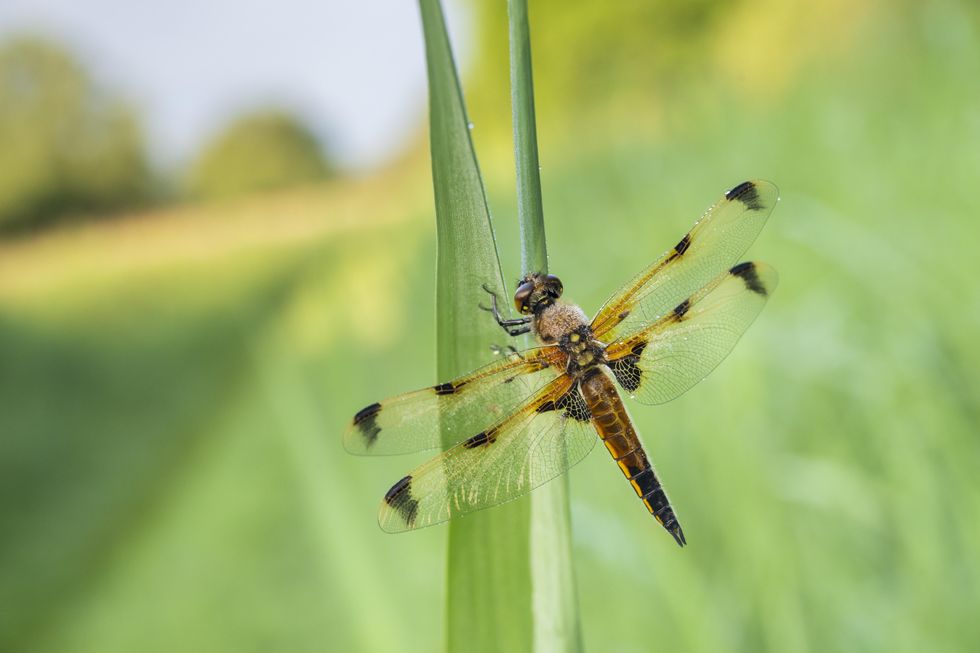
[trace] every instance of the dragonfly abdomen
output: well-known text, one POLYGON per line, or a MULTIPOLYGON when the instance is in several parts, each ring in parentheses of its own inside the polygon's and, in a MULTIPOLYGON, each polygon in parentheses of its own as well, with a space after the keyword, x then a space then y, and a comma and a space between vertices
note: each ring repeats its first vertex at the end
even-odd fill
POLYGON ((582 395, 592 415, 593 422, 604 444, 648 510, 674 538, 682 547, 686 542, 683 532, 660 481, 646 455, 630 417, 612 381, 601 370, 594 368, 581 380, 582 395))

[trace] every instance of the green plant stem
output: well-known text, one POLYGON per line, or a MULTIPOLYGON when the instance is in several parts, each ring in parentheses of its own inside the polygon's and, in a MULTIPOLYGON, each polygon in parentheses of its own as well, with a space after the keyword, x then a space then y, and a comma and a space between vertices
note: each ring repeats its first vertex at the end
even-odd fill
MULTIPOLYGON (((535 651, 581 651, 581 641, 572 558, 568 478, 567 474, 538 489, 531 497, 531 558, 532 600, 535 651)), ((511 88, 519 223, 521 235, 522 265, 525 272, 548 273, 548 264, 537 144, 527 0, 508 0, 511 88)))
POLYGON ((521 235, 522 265, 525 272, 536 271, 546 273, 548 267, 540 176, 540 166, 538 157, 528 16, 526 0, 508 0, 510 56, 511 98, 512 104, 519 222, 521 235))
MULTIPOLYGON (((491 344, 502 340, 498 326, 476 307, 487 299, 481 285, 485 283, 503 297, 504 287, 486 197, 468 127, 468 121, 439 0, 420 0, 426 49, 429 88, 431 153, 437 222, 437 367, 440 381, 449 380, 488 361, 491 344)), ((447 647, 449 652, 529 651, 532 643, 530 557, 530 503, 527 496, 492 510, 482 511, 450 523, 447 572, 447 647)))

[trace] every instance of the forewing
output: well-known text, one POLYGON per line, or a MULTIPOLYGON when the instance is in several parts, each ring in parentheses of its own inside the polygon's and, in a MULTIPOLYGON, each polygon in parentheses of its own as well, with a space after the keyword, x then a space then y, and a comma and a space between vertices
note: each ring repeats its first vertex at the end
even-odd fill
POLYGON ((394 397, 368 406, 357 413, 344 434, 344 446, 351 453, 362 455, 385 455, 407 453, 439 448, 443 442, 440 426, 454 443, 487 428, 501 420, 565 369, 558 364, 560 355, 556 347, 541 347, 508 356, 456 380, 394 397))
POLYGON ((393 486, 384 497, 379 510, 379 523, 384 531, 398 532, 437 524, 461 515, 503 503, 516 498, 563 473, 586 456, 594 446, 596 435, 588 410, 574 381, 569 376, 560 376, 510 416, 494 426, 471 437, 417 468, 393 486))
POLYGON ((680 303, 664 317, 646 328, 610 345, 606 350, 609 366, 620 385, 633 397, 642 403, 659 404, 676 398, 709 374, 728 354, 761 310, 777 284, 778 277, 774 269, 765 263, 739 263, 686 300, 680 303))
POLYGON ((772 183, 764 181, 751 181, 740 184, 728 192, 700 218, 679 243, 607 301, 592 322, 593 333, 600 339, 611 342, 660 318, 734 264, 757 237, 778 199, 778 190, 772 183))

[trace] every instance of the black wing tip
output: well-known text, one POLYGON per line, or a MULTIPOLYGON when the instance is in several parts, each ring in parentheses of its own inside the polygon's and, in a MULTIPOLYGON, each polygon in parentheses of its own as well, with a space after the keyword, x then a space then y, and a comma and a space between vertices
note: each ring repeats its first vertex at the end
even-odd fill
POLYGON ((744 193, 751 192, 755 192, 755 185, 753 181, 743 181, 732 188, 725 193, 726 199, 731 200, 739 198, 744 193))
POLYGON ((418 500, 412 496, 411 491, 412 475, 407 475, 398 481, 388 490, 384 496, 384 502, 399 514, 409 528, 413 527, 418 508, 418 500))
POLYGON ((755 182, 751 181, 746 181, 739 184, 727 192, 724 197, 729 201, 739 201, 750 210, 757 211, 764 208, 755 182))
POLYGON ((389 505, 393 505, 399 495, 410 489, 412 479, 412 475, 407 475, 395 483, 386 493, 383 500, 389 505))
POLYGON ((376 402, 362 409, 356 413, 353 420, 353 425, 358 426, 377 415, 381 408, 381 404, 376 402))
POLYGON ((769 292, 765 285, 759 277, 757 268, 754 262, 749 261, 740 263, 732 267, 729 271, 732 275, 741 278, 749 290, 763 296, 768 296, 769 292))
POLYGON ((358 430, 365 441, 365 447, 370 448, 376 441, 381 429, 376 422, 376 417, 382 408, 381 404, 376 402, 362 409, 356 413, 353 419, 353 427, 358 430))

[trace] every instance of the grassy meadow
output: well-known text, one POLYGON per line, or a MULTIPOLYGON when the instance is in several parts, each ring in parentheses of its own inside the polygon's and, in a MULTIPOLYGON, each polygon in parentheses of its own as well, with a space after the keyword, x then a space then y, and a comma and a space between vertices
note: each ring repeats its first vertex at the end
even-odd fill
MULTIPOLYGON (((715 94, 694 81, 655 115, 631 111, 627 97, 607 119, 569 130, 547 93, 539 97, 542 171, 551 272, 563 278, 566 297, 592 313, 609 294, 676 241, 724 190, 749 177, 778 183, 783 197, 749 256, 777 267, 781 286, 732 355, 706 380, 670 405, 629 407, 684 526, 689 545, 681 551, 646 512, 601 448, 571 472, 574 550, 585 649, 596 651, 967 651, 980 645, 980 373, 980 291, 976 264, 980 227, 980 17, 969 7, 942 2, 896 13, 877 5, 844 46, 799 62, 776 83, 749 57, 746 80, 715 94)), ((444 642, 445 528, 391 537, 378 528, 374 513, 384 491, 422 458, 361 459, 345 454, 340 437, 353 412, 384 396, 435 383, 434 226, 428 159, 420 154, 374 176, 237 200, 165 209, 0 243, 0 651, 433 651, 444 642)), ((514 281, 520 273, 509 136, 474 107, 476 144, 486 176, 504 270, 514 281)))

